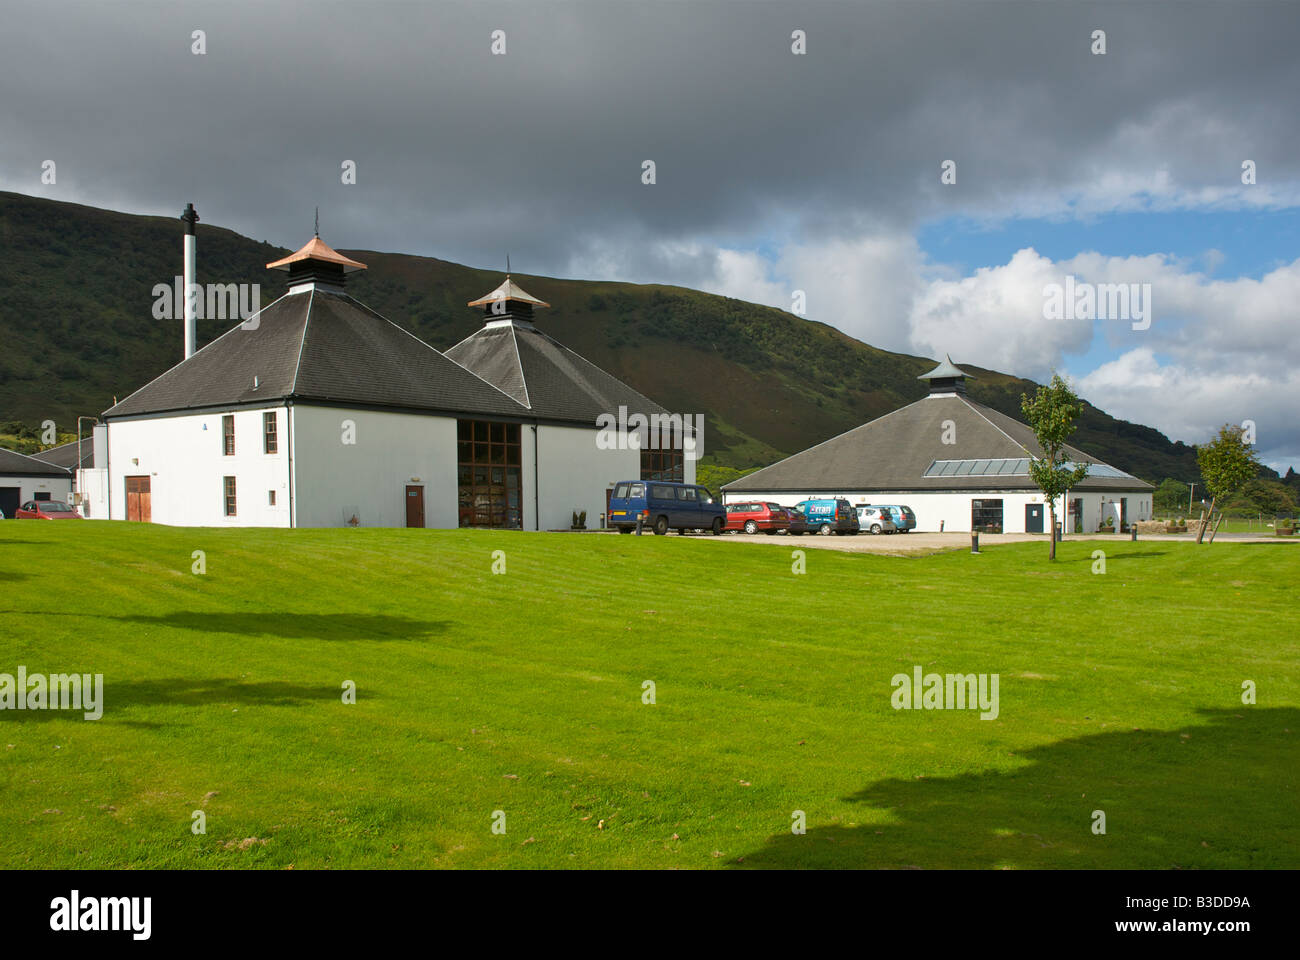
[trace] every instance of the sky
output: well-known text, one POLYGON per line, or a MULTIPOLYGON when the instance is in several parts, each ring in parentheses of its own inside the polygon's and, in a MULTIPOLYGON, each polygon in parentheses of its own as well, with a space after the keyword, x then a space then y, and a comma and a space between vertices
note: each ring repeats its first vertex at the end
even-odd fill
POLYGON ((1222 423, 1253 422, 1261 460, 1279 471, 1300 463, 1300 96, 1300 2, 1019 3, 955 2, 483 2, 25 2, 6 2, 0 49, 0 189, 137 213, 175 215, 190 201, 209 223, 293 249, 307 241, 319 205, 322 239, 338 248, 406 252, 490 268, 510 260, 517 273, 680 285, 804 313, 880 348, 993 368, 1042 381, 1060 371, 1091 404, 1189 443, 1207 440, 1222 423), (55 161, 55 183, 41 182, 45 161, 55 161), (355 183, 343 183, 346 162, 355 163, 355 183), (1095 311, 1078 299, 1101 290, 1095 311))

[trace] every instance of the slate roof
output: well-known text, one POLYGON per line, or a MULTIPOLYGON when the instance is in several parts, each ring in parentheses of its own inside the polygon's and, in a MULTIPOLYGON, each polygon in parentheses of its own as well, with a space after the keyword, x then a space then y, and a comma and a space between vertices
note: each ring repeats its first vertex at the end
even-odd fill
POLYGON ((53 477, 66 479, 70 477, 70 470, 5 448, 0 448, 0 476, 53 477))
POLYGON ((527 410, 513 399, 345 293, 314 289, 284 296, 104 412, 108 418, 282 401, 314 401, 454 413, 527 417, 527 410))
MULTIPOLYGON (((49 464, 71 470, 77 468, 78 452, 78 443, 74 440, 31 455, 33 458, 49 464)), ((88 468, 94 468, 93 438, 89 436, 83 436, 81 443, 81 467, 88 468)))
POLYGON ((508 320, 483 328, 446 351, 446 356, 498 387, 526 407, 538 418, 594 424, 601 413, 617 414, 620 406, 626 406, 629 413, 666 414, 667 410, 527 322, 508 320))
MULTIPOLYGON (((723 486, 728 493, 795 492, 989 490, 1038 489, 1028 476, 923 476, 934 461, 1026 457, 1043 455, 1030 426, 958 394, 932 395, 723 486), (953 421, 952 444, 943 443, 947 420, 953 421)), ((1083 491, 1147 491, 1152 486, 1126 474, 1122 477, 1088 477, 1076 489, 1083 491)), ((1065 451, 1068 459, 1082 463, 1102 462, 1067 444, 1065 451)))

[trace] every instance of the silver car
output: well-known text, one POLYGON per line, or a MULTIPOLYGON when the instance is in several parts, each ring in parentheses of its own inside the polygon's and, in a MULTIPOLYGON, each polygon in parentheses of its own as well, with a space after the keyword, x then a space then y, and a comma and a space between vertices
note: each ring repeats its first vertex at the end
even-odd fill
POLYGON ((876 506, 859 506, 855 508, 857 513, 861 530, 876 535, 897 533, 897 527, 891 517, 887 508, 876 506))

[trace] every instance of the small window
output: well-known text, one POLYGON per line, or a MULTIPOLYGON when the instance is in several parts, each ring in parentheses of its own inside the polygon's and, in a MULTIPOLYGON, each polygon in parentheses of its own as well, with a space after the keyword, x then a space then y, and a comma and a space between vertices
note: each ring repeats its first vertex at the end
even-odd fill
POLYGON ((234 455, 235 450, 234 427, 234 420, 233 415, 223 415, 222 421, 223 455, 228 456, 234 455))
POLYGON ((633 483, 631 486, 631 491, 630 496, 636 498, 640 498, 645 496, 645 488, 643 483, 633 483))
POLYGON ((268 490, 268 506, 276 506, 276 490, 268 490))
POLYGON ((613 497, 619 499, 624 499, 628 498, 630 485, 627 483, 621 483, 616 486, 613 497))
POLYGON ((696 490, 692 487, 679 487, 677 490, 677 498, 682 501, 697 502, 696 490))
POLYGON ((276 454, 278 451, 277 412, 273 411, 264 413, 264 453, 269 454, 276 454))
POLYGON ((232 476, 223 477, 224 515, 228 517, 232 517, 236 516, 236 478, 232 476))

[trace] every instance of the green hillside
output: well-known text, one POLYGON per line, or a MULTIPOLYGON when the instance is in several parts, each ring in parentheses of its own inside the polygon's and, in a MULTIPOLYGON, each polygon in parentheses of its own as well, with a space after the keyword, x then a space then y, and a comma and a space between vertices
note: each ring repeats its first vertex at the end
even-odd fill
MULTIPOLYGON (((875 349, 828 326, 772 308, 678 287, 516 276, 528 291, 554 305, 538 318, 542 329, 675 412, 706 414, 706 459, 731 467, 759 466, 817 443, 921 397, 926 387, 915 378, 933 365, 933 360, 875 349)), ((181 360, 181 322, 152 318, 154 284, 171 282, 181 264, 181 228, 175 218, 135 216, 0 191, 0 334, 9 348, 0 353, 0 422, 19 421, 32 427, 49 418, 62 431, 74 429, 76 415, 95 415, 181 360)), ((441 350, 477 330, 482 316, 464 305, 498 285, 501 274, 435 259, 338 247, 370 267, 350 284, 355 296, 441 350)), ((1153 428, 1121 421, 1088 406, 1075 443, 1094 455, 1152 482, 1198 476, 1193 447, 1170 441, 1153 428)), ((199 282, 258 282, 266 304, 284 292, 285 275, 263 267, 287 251, 202 222, 199 226, 199 282)), ((965 364, 959 355, 955 360, 979 377, 969 389, 975 399, 1019 417, 1019 396, 1033 388, 1031 382, 965 364)), ((199 323, 199 344, 208 343, 231 325, 216 319, 199 323)))

